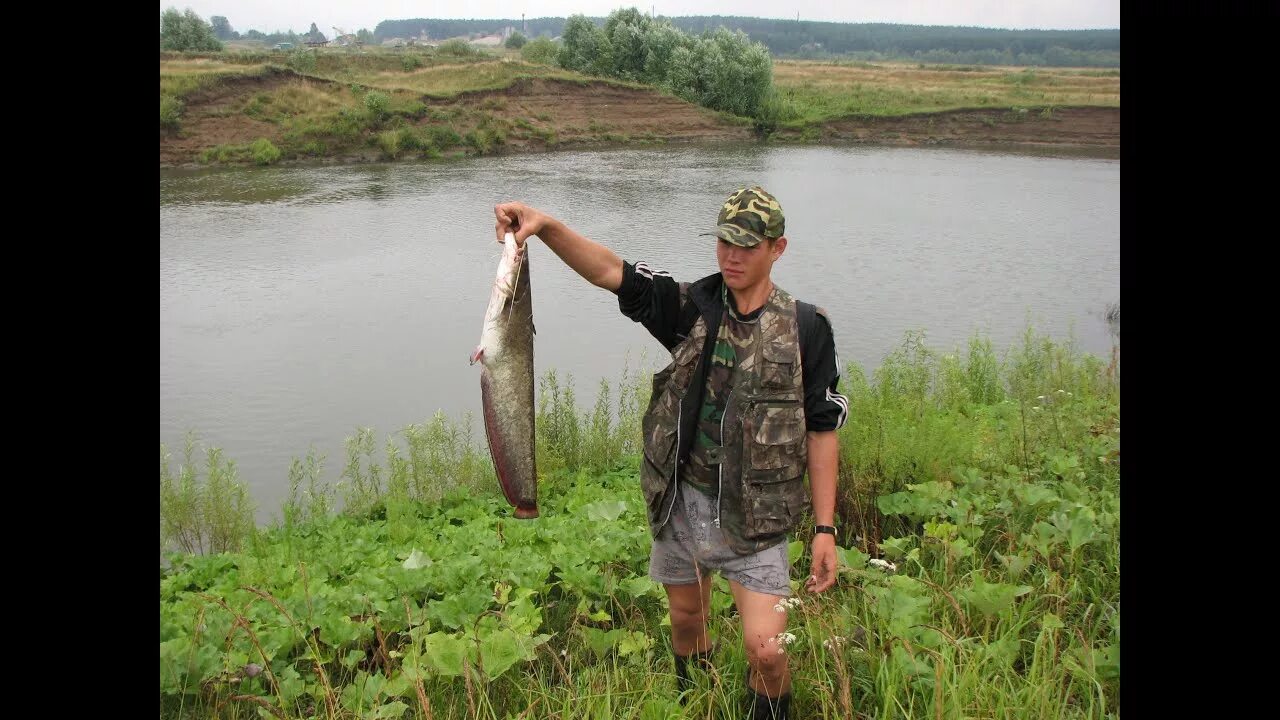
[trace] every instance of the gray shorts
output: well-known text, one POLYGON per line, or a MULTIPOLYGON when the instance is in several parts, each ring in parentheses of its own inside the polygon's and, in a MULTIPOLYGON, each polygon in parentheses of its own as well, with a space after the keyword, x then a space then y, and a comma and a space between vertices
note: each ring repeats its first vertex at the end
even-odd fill
POLYGON ((727 544, 720 529, 714 525, 716 498, 687 487, 682 481, 669 521, 662 529, 652 545, 649 576, 656 582, 675 585, 697 583, 700 573, 718 570, 722 576, 752 591, 782 597, 790 597, 788 550, 785 541, 751 555, 738 555, 727 544))

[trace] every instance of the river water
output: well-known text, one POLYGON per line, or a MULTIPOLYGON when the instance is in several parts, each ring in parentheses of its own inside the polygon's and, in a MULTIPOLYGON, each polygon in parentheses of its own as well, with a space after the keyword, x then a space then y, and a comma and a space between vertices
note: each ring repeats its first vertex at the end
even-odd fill
MULTIPOLYGON (((723 199, 738 186, 760 183, 778 198, 786 212, 789 247, 772 272, 774 281, 798 297, 827 308, 841 358, 873 371, 909 330, 922 330, 935 350, 962 349, 976 332, 990 337, 999 353, 1016 343, 1027 325, 1103 357, 1114 340, 1101 314, 1120 293, 1120 165, 1119 160, 1000 152, 876 147, 687 147, 569 152, 409 164, 163 171, 160 182, 160 436, 176 458, 187 430, 235 461, 265 521, 286 497, 288 463, 311 448, 326 456, 325 477, 334 481, 344 462, 343 440, 361 426, 372 426, 380 438, 441 411, 456 419, 480 409, 479 366, 469 366, 501 248, 494 241, 493 204, 515 198, 543 209, 632 262, 640 260, 690 282, 716 270, 714 239, 696 235, 711 228, 723 199)), ((530 246, 538 374, 551 367, 574 376, 580 406, 589 408, 601 377, 617 380, 624 360, 655 369, 666 363, 662 346, 618 312, 615 297, 584 282, 535 240, 530 246)))

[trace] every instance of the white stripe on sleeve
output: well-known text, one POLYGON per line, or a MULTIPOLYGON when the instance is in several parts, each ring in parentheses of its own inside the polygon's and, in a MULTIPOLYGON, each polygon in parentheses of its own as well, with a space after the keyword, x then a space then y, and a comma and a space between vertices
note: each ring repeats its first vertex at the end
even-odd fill
POLYGON ((669 272, 661 270, 652 270, 647 262, 641 261, 636 263, 634 267, 636 272, 647 279, 652 279, 656 276, 672 277, 669 272))
POLYGON ((826 388, 826 400, 834 403, 840 407, 840 412, 835 429, 839 429, 846 423, 848 412, 848 399, 840 393, 832 393, 831 388, 826 388))

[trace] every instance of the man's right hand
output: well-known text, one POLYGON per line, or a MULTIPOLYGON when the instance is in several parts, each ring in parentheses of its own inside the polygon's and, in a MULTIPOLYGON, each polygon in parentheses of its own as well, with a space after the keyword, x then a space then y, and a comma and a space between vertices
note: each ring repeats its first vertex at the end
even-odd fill
POLYGON ((522 247, 528 237, 532 235, 538 235, 554 219, 536 209, 519 202, 507 202, 496 205, 494 209, 496 218, 496 238, 499 243, 503 242, 505 234, 509 232, 513 233, 518 246, 522 247))
POLYGON ((495 205, 496 227, 496 239, 501 243, 508 232, 513 234, 518 247, 522 248, 527 238, 535 235, 580 276, 597 286, 616 293, 621 286, 623 275, 623 261, 611 250, 582 236, 555 218, 521 202, 506 202, 495 205))

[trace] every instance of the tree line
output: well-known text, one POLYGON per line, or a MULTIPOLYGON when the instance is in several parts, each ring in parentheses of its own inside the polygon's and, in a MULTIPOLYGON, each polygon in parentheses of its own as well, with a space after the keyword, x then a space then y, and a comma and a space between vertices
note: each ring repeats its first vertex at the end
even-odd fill
POLYGON ((556 60, 564 68, 590 74, 650 84, 663 88, 684 99, 709 108, 747 117, 758 117, 772 86, 772 59, 765 45, 751 41, 744 33, 720 27, 697 36, 683 32, 664 19, 653 19, 634 8, 613 11, 601 28, 584 15, 571 16, 566 22, 556 60))
MULTIPOLYGON (((1119 67, 1120 29, 1060 30, 1013 30, 973 27, 908 25, 876 23, 843 23, 727 16, 698 16, 667 18, 660 16, 649 20, 662 20, 682 31, 696 35, 722 28, 746 33, 751 40, 763 44, 773 56, 808 58, 846 57, 869 60, 907 59, 934 62, 1060 66, 1074 65, 1119 67)), ((393 37, 414 37, 424 34, 434 39, 492 33, 511 26, 529 37, 564 37, 569 18, 552 18, 481 20, 452 20, 419 18, 379 22, 373 33, 379 41, 393 37)), ((602 28, 609 18, 589 17, 590 22, 602 28)))
MULTIPOLYGON (((843 23, 727 16, 650 17, 631 7, 634 16, 697 36, 723 28, 732 33, 740 31, 774 56, 816 59, 843 58, 862 60, 910 60, 932 63, 1120 67, 1120 29, 1062 30, 1012 30, 974 27, 906 25, 878 23, 843 23)), ((356 38, 368 46, 390 39, 425 36, 437 40, 494 33, 511 26, 524 38, 564 38, 572 18, 544 17, 529 19, 445 19, 419 18, 381 21, 372 32, 361 28, 356 38)), ((313 22, 308 33, 236 31, 225 16, 211 16, 212 41, 202 39, 202 49, 213 49, 209 42, 248 38, 269 44, 288 42, 296 44, 326 39, 313 22)), ((586 17, 588 21, 603 31, 610 18, 586 17)), ((171 10, 175 14, 190 34, 195 22, 171 10)))

